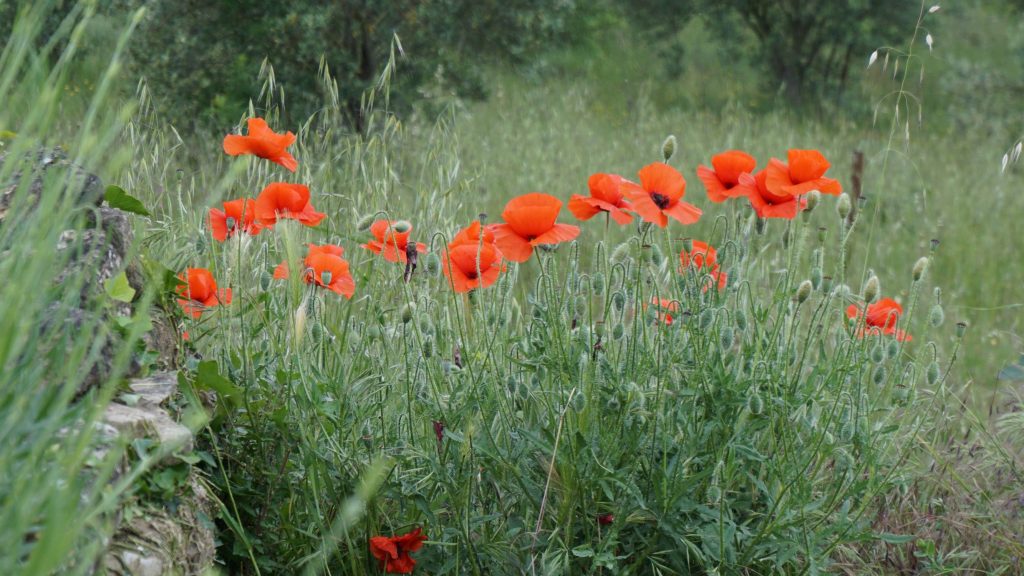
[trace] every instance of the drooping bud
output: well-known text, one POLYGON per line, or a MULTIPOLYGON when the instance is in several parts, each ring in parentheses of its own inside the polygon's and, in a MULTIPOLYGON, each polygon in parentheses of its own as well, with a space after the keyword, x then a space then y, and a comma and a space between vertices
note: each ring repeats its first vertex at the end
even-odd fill
POLYGON ((616 323, 613 328, 612 333, 612 338, 617 341, 622 339, 624 335, 624 326, 620 323, 616 323))
POLYGON ((874 363, 878 363, 882 362, 885 358, 885 352, 882 346, 881 342, 877 342, 872 349, 871 354, 871 358, 874 363))
POLYGON ((852 209, 852 203, 848 194, 843 192, 839 197, 836 205, 836 209, 838 214, 842 220, 846 220, 852 209))
POLYGON ((762 414, 764 407, 764 402, 756 387, 747 398, 747 407, 750 412, 755 415, 759 415, 762 414))
POLYGON ((597 271, 591 278, 591 288, 593 289, 594 295, 599 296, 603 295, 605 287, 605 277, 603 273, 597 271))
POLYGON ((735 310, 735 320, 737 328, 741 331, 745 330, 747 326, 747 318, 745 312, 742 310, 735 310))
POLYGON ((439 274, 441 268, 441 264, 439 256, 436 253, 430 252, 425 259, 425 268, 428 273, 435 276, 439 274))
POLYGON ((821 288, 823 275, 820 267, 814 267, 811 271, 810 276, 810 280, 814 288, 817 289, 821 288))
POLYGON ((361 232, 367 231, 371 226, 375 220, 375 216, 372 214, 368 214, 363 216, 357 221, 356 225, 356 229, 361 232))
POLYGON ((664 141, 662 147, 662 152, 663 158, 666 163, 674 156, 676 150, 677 144, 676 137, 673 135, 669 135, 664 141))
POLYGON ((939 304, 935 304, 931 309, 929 315, 929 321, 932 327, 937 327, 941 326, 944 322, 945 317, 943 307, 939 304))
POLYGON ((273 276, 268 271, 264 270, 260 276, 260 284, 261 290, 265 291, 268 290, 273 280, 273 276))
POLYGON ((867 280, 864 286, 863 293, 864 300, 868 303, 874 303, 878 297, 880 292, 880 284, 877 276, 873 275, 867 280))
POLYGON ((664 255, 660 248, 657 244, 652 244, 650 248, 650 252, 649 257, 651 264, 655 266, 660 266, 664 260, 664 255))
POLYGON ((397 233, 404 233, 409 231, 412 227, 411 223, 405 220, 400 220, 392 223, 392 229, 397 233))
POLYGON ((625 303, 625 295, 621 292, 615 292, 612 296, 612 304, 618 311, 622 311, 624 307, 625 303))
POLYGON ((873 373, 873 381, 876 386, 880 386, 886 381, 887 372, 884 365, 879 364, 875 369, 873 373))
POLYGON ((802 304, 804 302, 808 299, 813 289, 812 281, 808 280, 804 280, 798 287, 796 294, 797 301, 802 304))
POLYGON ((611 255, 611 260, 614 262, 621 262, 626 259, 629 254, 630 247, 628 243, 621 243, 614 249, 611 255))
POLYGON ((412 320, 415 308, 415 305, 410 303, 402 307, 401 314, 401 319, 403 324, 408 324, 412 320))
POLYGON ((894 358, 898 354, 899 350, 899 342, 895 339, 890 339, 886 349, 886 353, 888 358, 894 358))
POLYGON ((720 332, 720 345, 722 349, 727 350, 732 347, 734 340, 734 332, 730 326, 724 326, 720 332))
POLYGON ((912 270, 912 277, 915 282, 920 281, 926 273, 929 263, 928 257, 922 257, 917 260, 912 270))
POLYGON ((707 308, 700 313, 699 320, 699 326, 702 331, 706 331, 713 325, 715 318, 715 311, 711 308, 707 308))
POLYGON ((929 386, 934 386, 938 382, 941 372, 939 365, 937 361, 932 361, 928 366, 926 370, 926 381, 929 386))

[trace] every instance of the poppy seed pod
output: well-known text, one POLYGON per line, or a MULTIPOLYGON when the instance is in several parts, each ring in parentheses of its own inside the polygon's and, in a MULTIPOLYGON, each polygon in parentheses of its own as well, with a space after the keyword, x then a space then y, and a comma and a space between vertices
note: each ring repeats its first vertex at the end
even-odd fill
POLYGON ((968 322, 962 321, 957 323, 956 328, 956 334, 958 338, 962 338, 964 335, 968 326, 968 322))
POLYGON ((864 300, 868 303, 874 303, 880 292, 880 284, 877 276, 872 275, 867 281, 864 286, 863 293, 864 300))
POLYGON ((929 259, 926 257, 922 257, 917 260, 912 270, 912 276, 914 281, 916 282, 921 280, 926 272, 929 264, 929 259))
POLYGON ((677 144, 676 137, 673 135, 669 135, 664 141, 662 147, 662 153, 664 161, 667 162, 674 156, 676 150, 677 144))
POLYGON ((797 299, 799 303, 805 302, 809 297, 813 289, 812 281, 808 280, 804 280, 798 287, 796 294, 797 299))
POLYGON ((848 194, 846 193, 841 193, 836 205, 837 212, 841 219, 846 220, 852 209, 852 203, 848 194))
POLYGON ((682 242, 683 244, 683 250, 688 253, 693 252, 693 238, 684 238, 682 242))
POLYGON ((367 231, 371 226, 375 220, 375 217, 372 213, 367 215, 363 216, 357 221, 356 225, 356 229, 361 232, 367 231))

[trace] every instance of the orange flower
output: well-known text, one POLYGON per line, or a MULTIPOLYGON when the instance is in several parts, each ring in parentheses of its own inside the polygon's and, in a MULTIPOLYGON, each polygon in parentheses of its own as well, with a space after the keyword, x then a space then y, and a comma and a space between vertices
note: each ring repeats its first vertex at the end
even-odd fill
MULTIPOLYGON (((858 328, 856 333, 858 338, 862 338, 867 334, 879 334, 892 335, 899 341, 910 341, 913 337, 904 331, 896 328, 898 320, 903 311, 901 305, 891 298, 882 298, 877 302, 868 306, 864 318, 864 324, 858 328)), ((845 310, 848 318, 858 320, 862 317, 863 306, 852 304, 845 310)))
POLYGON ((613 174, 596 173, 590 176, 588 182, 590 197, 574 194, 570 199, 568 205, 569 210, 580 220, 588 220, 601 212, 605 212, 620 225, 628 224, 632 220, 632 216, 627 212, 631 211, 631 204, 624 199, 620 184, 625 180, 620 176, 613 174))
MULTIPOLYGON (((409 237, 413 227, 408 221, 397 221, 377 220, 371 225, 370 230, 375 239, 361 246, 377 254, 382 254, 387 261, 407 263, 407 250, 409 243, 409 237)), ((425 243, 415 243, 416 252, 423 253, 428 252, 425 243)))
POLYGON ((229 237, 240 231, 253 235, 259 234, 261 227, 255 220, 255 201, 251 199, 238 199, 222 203, 224 211, 211 207, 209 211, 209 221, 213 237, 218 241, 223 242, 229 237))
MULTIPOLYGON (((330 244, 320 245, 309 244, 307 255, 303 262, 305 272, 303 278, 306 283, 314 283, 319 286, 328 289, 351 299, 354 294, 355 288, 354 279, 350 272, 349 263, 342 256, 344 251, 342 247, 330 244)), ((273 276, 276 279, 286 279, 290 276, 287 262, 283 262, 275 268, 273 276)))
POLYGON ((561 201, 553 196, 543 193, 534 192, 519 196, 509 201, 502 214, 505 223, 489 225, 488 229, 494 234, 496 244, 504 257, 517 262, 524 262, 529 259, 535 246, 546 244, 556 244, 573 240, 579 235, 580 229, 574 225, 560 224, 555 222, 562 205, 561 201))
POLYGON ((370 552, 380 562, 380 566, 386 573, 411 574, 417 561, 411 558, 410 553, 419 550, 426 538, 419 527, 405 535, 388 537, 377 536, 370 539, 369 544, 370 552))
POLYGON ((498 277, 505 269, 502 253, 495 244, 495 234, 480 225, 480 221, 474 221, 471 225, 458 233, 448 245, 448 258, 442 270, 456 292, 464 293, 474 289, 486 287, 495 283, 498 277))
POLYGON ((248 136, 228 135, 223 140, 223 148, 226 153, 233 156, 251 154, 269 160, 282 166, 294 173, 298 164, 296 160, 286 149, 296 141, 296 136, 291 132, 280 134, 273 132, 262 118, 250 118, 247 123, 248 127, 248 136))
POLYGON ((680 256, 681 264, 684 269, 689 268, 693 268, 697 270, 705 269, 714 281, 716 281, 719 289, 724 289, 727 282, 727 274, 721 271, 717 261, 717 253, 714 248, 701 241, 693 240, 691 250, 689 253, 685 250, 681 251, 680 256))
POLYGON ((745 195, 746 189, 740 185, 740 174, 753 172, 756 166, 756 160, 747 153, 737 150, 730 150, 714 156, 711 159, 713 170, 702 165, 697 168, 697 175, 706 188, 709 199, 713 202, 720 203, 729 198, 745 195))
POLYGON ((674 320, 671 314, 678 312, 678 304, 676 300, 652 297, 651 304, 655 309, 657 319, 668 326, 672 325, 674 320))
POLYGON ((276 182, 270 184, 260 193, 255 202, 255 216, 260 225, 267 228, 271 228, 279 218, 288 218, 297 220, 306 226, 317 226, 326 215, 315 211, 310 202, 310 193, 308 187, 298 184, 276 182))
POLYGON ((767 170, 763 169, 753 176, 748 173, 744 173, 740 177, 741 185, 751 205, 760 218, 775 218, 792 219, 796 217, 797 213, 805 207, 806 199, 801 197, 786 195, 777 195, 768 190, 766 184, 767 170))
POLYGON ((640 185, 624 180, 622 184, 624 192, 631 199, 633 210, 645 221, 654 223, 661 227, 666 227, 669 216, 684 224, 692 224, 698 221, 702 213, 700 209, 681 200, 685 194, 686 183, 684 178, 677 170, 664 163, 658 162, 647 165, 639 171, 640 185))
POLYGON ((177 300, 184 312, 198 319, 207 309, 223 304, 230 304, 232 297, 231 288, 218 290, 216 281, 209 270, 202 268, 189 268, 178 277, 184 284, 177 286, 177 292, 182 297, 177 300))
POLYGON ((831 165, 820 152, 815 150, 788 150, 788 165, 775 158, 771 159, 768 165, 765 186, 773 194, 777 196, 799 196, 817 190, 824 194, 838 195, 843 191, 839 182, 833 179, 822 177, 831 165))

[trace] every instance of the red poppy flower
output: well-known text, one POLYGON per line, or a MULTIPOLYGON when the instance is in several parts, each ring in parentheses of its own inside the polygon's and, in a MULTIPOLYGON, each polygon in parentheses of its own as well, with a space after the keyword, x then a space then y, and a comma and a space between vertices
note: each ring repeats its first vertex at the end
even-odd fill
POLYGON ((198 319, 207 309, 223 304, 230 304, 232 297, 231 289, 218 289, 217 284, 210 271, 203 268, 189 268, 178 277, 185 283, 178 286, 176 290, 181 297, 177 300, 184 312, 198 319))
POLYGON ((752 176, 748 173, 744 173, 740 177, 741 184, 751 205, 760 218, 772 218, 793 219, 806 205, 806 198, 788 195, 777 195, 768 190, 766 184, 767 170, 763 169, 752 176))
POLYGON ((409 553, 419 550, 427 538, 418 527, 414 530, 404 535, 387 537, 377 536, 370 539, 369 544, 370 552, 380 562, 380 566, 386 573, 411 574, 416 563, 409 553))
POLYGON ((244 232, 250 235, 257 235, 262 228, 255 220, 255 201, 251 199, 238 199, 223 203, 223 211, 213 208, 209 209, 209 221, 213 237, 218 241, 223 242, 229 237, 240 231, 244 232))
MULTIPOLYGON (((361 246, 377 254, 382 254, 387 261, 407 263, 407 251, 409 236, 412 230, 412 225, 406 221, 397 221, 377 220, 371 225, 370 230, 375 239, 361 246)), ((427 250, 425 243, 415 243, 416 251, 424 254, 427 250)))
POLYGON ((727 274, 721 271, 717 261, 717 253, 714 248, 701 241, 693 240, 691 250, 689 253, 685 250, 681 251, 680 256, 681 264, 684 269, 691 268, 698 270, 704 269, 717 284, 719 289, 725 288, 727 281, 727 274))
POLYGON ((495 244, 495 235, 489 230, 482 227, 479 221, 474 221, 470 226, 456 234, 448 248, 448 258, 442 270, 456 292, 464 293, 477 288, 482 288, 494 284, 501 272, 505 270, 502 253, 495 244))
POLYGON ((614 521, 614 515, 609 513, 610 514, 602 514, 597 517, 597 521, 600 525, 605 526, 612 524, 614 521))
MULTIPOLYGON (((349 263, 342 257, 343 251, 342 247, 330 244, 322 245, 309 244, 307 255, 303 262, 305 272, 303 278, 306 283, 314 283, 319 286, 328 289, 351 299, 354 294, 355 286, 354 279, 350 272, 349 263)), ((289 270, 286 261, 276 267, 273 275, 275 279, 285 279, 289 277, 289 270)))
POLYGON ((590 191, 590 198, 575 193, 570 199, 568 205, 569 210, 580 220, 588 220, 602 212, 606 213, 620 225, 627 224, 632 220, 630 203, 624 199, 620 184, 625 180, 620 176, 612 174, 597 173, 590 176, 588 183, 590 191))
POLYGON ((756 160, 747 153, 737 150, 730 150, 712 157, 711 161, 713 170, 702 165, 697 168, 697 175, 706 188, 709 199, 713 202, 720 203, 729 198, 745 195, 746 189, 740 183, 740 175, 744 173, 752 173, 756 166, 756 160))
POLYGON ((655 309, 657 319, 668 326, 672 325, 674 320, 671 314, 678 312, 678 303, 676 300, 652 297, 651 304, 655 309))
POLYGON ((666 227, 669 216, 683 224, 692 224, 698 221, 703 212, 696 207, 681 200, 685 194, 686 181, 681 173, 665 163, 658 162, 647 165, 639 171, 640 185, 627 181, 622 182, 623 191, 632 203, 632 209, 645 221, 654 223, 661 227, 666 227))
MULTIPOLYGON (((882 298, 877 302, 868 306, 864 319, 864 324, 858 328, 856 333, 859 338, 863 338, 867 334, 879 334, 892 335, 899 341, 911 341, 913 337, 902 330, 895 328, 898 320, 903 311, 901 305, 891 298, 882 298)), ((857 320, 861 318, 863 310, 863 306, 856 304, 851 304, 846 311, 848 317, 857 320)))
POLYGON ((280 134, 273 132, 262 118, 250 118, 247 123, 248 127, 248 135, 227 135, 223 142, 223 148, 226 153, 233 156, 251 154, 269 160, 282 166, 292 172, 296 170, 298 164, 296 160, 286 149, 296 141, 296 136, 291 132, 280 134))
POLYGON ((546 244, 556 244, 573 240, 579 235, 580 230, 577 226, 555 223, 562 204, 560 200, 548 194, 535 192, 519 196, 508 202, 502 214, 505 223, 489 225, 488 229, 494 234, 496 244, 504 257, 517 262, 524 262, 529 259, 535 246, 546 244))
POLYGON ((773 194, 777 196, 799 196, 817 190, 824 194, 839 195, 842 191, 842 187, 838 181, 823 176, 831 165, 820 152, 815 150, 788 150, 788 165, 775 158, 771 159, 768 163, 765 187, 773 194))
POLYGON ((264 227, 270 228, 281 218, 295 219, 307 226, 317 226, 326 215, 315 211, 310 202, 310 193, 308 187, 298 184, 276 182, 268 185, 255 200, 255 215, 258 222, 264 227))

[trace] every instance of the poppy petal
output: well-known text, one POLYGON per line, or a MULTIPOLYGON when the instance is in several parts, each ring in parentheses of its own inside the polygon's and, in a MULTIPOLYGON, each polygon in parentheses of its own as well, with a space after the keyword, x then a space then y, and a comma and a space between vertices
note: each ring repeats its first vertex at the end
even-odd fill
POLYGON ((789 170, 790 176, 794 182, 800 183, 810 181, 822 177, 829 168, 830 164, 821 152, 816 150, 800 150, 792 149, 787 152, 788 158, 789 170))
POLYGON ((495 224, 487 227, 494 235, 494 242, 501 251, 502 255, 510 260, 521 263, 527 261, 533 252, 533 247, 530 241, 520 235, 513 229, 511 224, 495 224))
POLYGON ((573 215, 578 219, 584 221, 591 219, 596 215, 602 211, 587 200, 593 200, 578 194, 574 194, 570 199, 568 203, 568 208, 573 215))
POLYGON ((694 224, 700 219, 702 212, 699 208, 683 201, 679 201, 664 210, 665 214, 675 219, 685 225, 694 224))
POLYGON ((562 205, 560 200, 548 194, 534 192, 522 195, 510 200, 502 213, 502 217, 515 233, 527 239, 531 239, 544 233, 553 226, 562 205))
POLYGON ((735 150, 730 150, 711 157, 711 162, 718 179, 728 187, 736 185, 739 181, 739 176, 744 173, 752 172, 756 166, 756 160, 751 156, 743 151, 735 150))
POLYGON ((227 218, 225 212, 213 208, 209 208, 209 223, 213 238, 220 242, 226 241, 228 235, 227 218))
POLYGON ((635 213, 639 215, 644 221, 650 222, 662 227, 667 226, 667 218, 660 208, 655 204, 650 195, 645 190, 630 190, 629 196, 635 213))
POLYGON ((643 167, 639 172, 642 187, 649 193, 658 193, 666 197, 671 201, 681 199, 685 194, 686 181, 682 174, 667 164, 660 162, 656 162, 643 167))
POLYGON ((556 223, 550 230, 532 240, 530 243, 534 246, 545 244, 556 244, 571 241, 578 237, 580 233, 580 228, 576 226, 566 224, 556 223))

